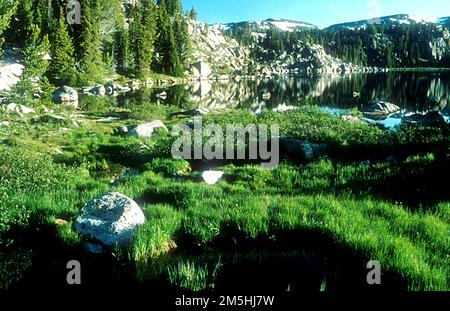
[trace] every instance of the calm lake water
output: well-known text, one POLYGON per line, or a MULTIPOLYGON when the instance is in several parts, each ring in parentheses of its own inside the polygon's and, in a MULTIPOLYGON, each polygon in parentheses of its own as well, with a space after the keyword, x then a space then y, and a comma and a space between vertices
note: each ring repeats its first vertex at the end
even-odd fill
POLYGON ((389 101, 401 107, 404 113, 423 112, 438 108, 445 115, 450 114, 450 73, 392 73, 342 75, 290 76, 267 79, 218 81, 216 82, 204 81, 189 85, 178 85, 165 89, 168 97, 164 100, 160 99, 155 96, 164 90, 158 89, 142 90, 133 94, 125 94, 117 97, 117 105, 126 106, 144 101, 153 101, 177 106, 183 109, 206 107, 215 109, 228 108, 241 108, 256 111, 263 108, 273 109, 280 105, 295 106, 310 104, 342 109, 360 107, 377 100, 389 101))

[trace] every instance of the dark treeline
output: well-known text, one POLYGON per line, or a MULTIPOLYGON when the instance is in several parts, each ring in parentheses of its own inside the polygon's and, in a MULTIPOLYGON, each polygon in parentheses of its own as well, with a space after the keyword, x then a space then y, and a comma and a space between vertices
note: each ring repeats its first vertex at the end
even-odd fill
MULTIPOLYGON (((131 77, 146 79, 153 72, 176 76, 183 76, 187 68, 190 48, 186 17, 182 10, 181 0, 146 0, 132 1, 110 0, 79 0, 81 8, 81 24, 68 24, 67 19, 67 0, 0 0, 2 4, 11 8, 8 12, 12 16, 9 26, 3 27, 0 20, 0 34, 7 44, 17 46, 23 49, 25 56, 25 64, 29 75, 42 77, 54 84, 86 85, 102 81, 109 73, 116 72, 131 77), (48 62, 42 61, 42 56, 48 54, 51 58, 48 62)), ((195 18, 196 12, 192 11, 185 13, 195 18)))
POLYGON ((254 49, 252 56, 256 59, 265 58, 269 60, 274 60, 284 52, 291 53, 295 52, 298 41, 322 45, 326 52, 345 61, 364 66, 393 67, 450 67, 450 54, 447 41, 444 36, 442 27, 432 24, 417 24, 413 25, 372 25, 358 30, 342 29, 307 30, 292 32, 284 32, 274 29, 262 31, 254 26, 250 25, 231 28, 228 32, 242 44, 253 46, 256 42, 253 33, 258 32, 264 34, 260 37, 258 45, 262 47, 264 51, 254 49), (438 52, 433 55, 433 49, 438 52))

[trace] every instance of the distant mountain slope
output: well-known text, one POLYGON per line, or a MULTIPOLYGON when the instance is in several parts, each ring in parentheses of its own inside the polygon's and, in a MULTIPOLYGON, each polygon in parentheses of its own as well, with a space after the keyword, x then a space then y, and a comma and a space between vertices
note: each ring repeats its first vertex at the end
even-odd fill
POLYGON ((285 19, 275 19, 271 18, 263 21, 248 21, 236 23, 232 23, 224 24, 224 28, 227 29, 245 27, 249 26, 257 30, 265 30, 276 29, 282 31, 291 32, 299 30, 305 30, 318 29, 318 27, 310 23, 298 21, 289 20, 285 19))
POLYGON ((325 29, 332 30, 346 29, 355 30, 362 29, 366 28, 369 24, 379 24, 387 26, 392 25, 405 25, 424 24, 428 23, 445 25, 448 26, 450 19, 450 17, 446 17, 438 19, 434 18, 424 17, 415 15, 401 14, 397 14, 399 15, 394 15, 371 19, 372 20, 364 20, 352 22, 337 24, 328 27, 325 29))

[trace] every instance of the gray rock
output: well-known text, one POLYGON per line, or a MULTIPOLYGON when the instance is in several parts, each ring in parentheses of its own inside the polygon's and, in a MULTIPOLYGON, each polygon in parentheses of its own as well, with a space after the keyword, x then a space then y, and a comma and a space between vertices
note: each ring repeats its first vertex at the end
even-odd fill
POLYGON ((151 138, 154 133, 156 129, 160 128, 165 130, 168 131, 167 127, 165 126, 163 122, 159 120, 156 120, 149 123, 138 125, 133 128, 129 131, 129 136, 144 137, 151 138))
POLYGON ((394 104, 382 101, 379 101, 367 106, 366 106, 362 108, 362 112, 363 112, 368 115, 376 115, 374 116, 381 115, 386 116, 397 112, 401 110, 400 107, 394 104))
POLYGON ((350 115, 344 115, 340 117, 345 121, 352 123, 366 123, 363 120, 358 117, 350 115))
POLYGON ((440 113, 436 111, 432 111, 424 115, 420 114, 416 114, 402 118, 402 123, 409 124, 425 126, 443 126, 447 124, 444 118, 440 113))
POLYGON ((2 126, 6 127, 10 125, 11 124, 7 121, 2 121, 1 123, 0 121, 0 126, 2 126))
POLYGON ((142 211, 139 207, 136 202, 122 194, 114 192, 99 197, 89 202, 82 208, 75 222, 75 231, 86 237, 90 237, 101 242, 107 246, 113 246, 118 245, 121 247, 125 247, 129 246, 135 231, 138 225, 142 225, 145 221, 145 217, 142 211))
POLYGON ((74 89, 68 86, 62 86, 53 92, 52 100, 56 103, 69 104, 75 107, 76 109, 78 106, 78 101, 79 97, 78 96, 78 92, 74 89))
POLYGON ((325 154, 326 152, 327 146, 323 144, 316 144, 305 141, 302 141, 289 138, 282 137, 280 140, 280 152, 300 162, 309 161, 313 160, 325 154))
POLYGON ((23 105, 12 103, 2 106, 2 109, 6 110, 6 111, 14 113, 19 115, 22 116, 33 113, 35 113, 35 110, 23 105))

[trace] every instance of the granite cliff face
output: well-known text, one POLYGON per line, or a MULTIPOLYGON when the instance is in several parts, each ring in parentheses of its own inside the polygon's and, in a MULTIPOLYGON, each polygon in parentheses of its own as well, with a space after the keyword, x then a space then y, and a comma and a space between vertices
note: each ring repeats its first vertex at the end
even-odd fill
POLYGON ((188 29, 191 40, 191 46, 192 52, 190 60, 191 68, 190 73, 197 78, 219 78, 231 75, 245 75, 249 69, 253 67, 253 62, 250 58, 250 52, 249 47, 241 46, 236 40, 224 35, 223 28, 219 25, 210 25, 194 20, 188 20, 188 29))

